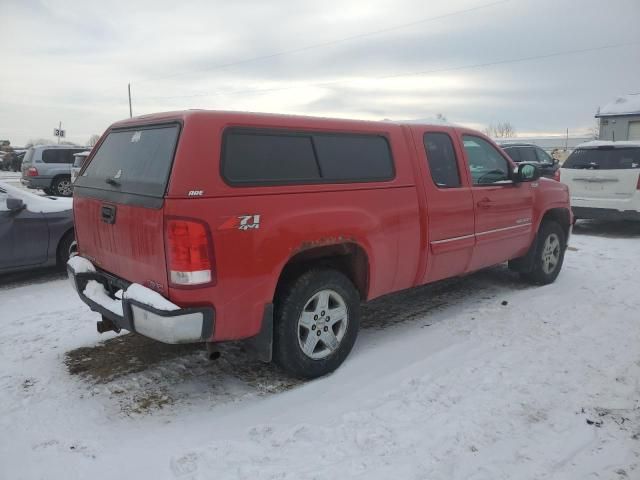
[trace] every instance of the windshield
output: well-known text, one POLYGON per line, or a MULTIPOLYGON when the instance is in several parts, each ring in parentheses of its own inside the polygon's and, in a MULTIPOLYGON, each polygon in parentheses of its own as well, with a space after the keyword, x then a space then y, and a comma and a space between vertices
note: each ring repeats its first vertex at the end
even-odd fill
POLYGON ((163 197, 168 180, 179 132, 179 125, 174 124, 158 126, 133 128, 113 131, 107 136, 83 173, 76 181, 77 186, 157 197, 163 197))
POLYGON ((568 157, 562 168, 579 169, 595 169, 602 170, 631 169, 640 168, 640 148, 611 148, 585 149, 577 149, 568 157))

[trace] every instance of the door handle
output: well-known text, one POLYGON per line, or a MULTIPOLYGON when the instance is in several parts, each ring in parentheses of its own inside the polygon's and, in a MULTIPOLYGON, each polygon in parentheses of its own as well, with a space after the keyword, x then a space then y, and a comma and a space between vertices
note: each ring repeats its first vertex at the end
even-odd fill
POLYGON ((477 206, 480 208, 485 209, 491 208, 494 204, 496 202, 494 202, 487 198, 486 198, 477 202, 477 206))

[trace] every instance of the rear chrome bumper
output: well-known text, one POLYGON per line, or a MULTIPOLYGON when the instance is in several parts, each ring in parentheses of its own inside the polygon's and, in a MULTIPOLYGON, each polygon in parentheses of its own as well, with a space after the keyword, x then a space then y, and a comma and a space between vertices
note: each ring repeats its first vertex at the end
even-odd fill
POLYGON ((215 310, 210 307, 181 308, 161 297, 162 309, 150 304, 148 299, 160 296, 157 292, 137 284, 132 284, 97 269, 76 271, 72 259, 67 266, 69 280, 83 302, 87 304, 91 309, 109 320, 119 329, 125 329, 164 343, 172 344, 205 342, 212 338, 215 324, 215 310), (131 285, 135 285, 135 296, 126 294, 131 285))

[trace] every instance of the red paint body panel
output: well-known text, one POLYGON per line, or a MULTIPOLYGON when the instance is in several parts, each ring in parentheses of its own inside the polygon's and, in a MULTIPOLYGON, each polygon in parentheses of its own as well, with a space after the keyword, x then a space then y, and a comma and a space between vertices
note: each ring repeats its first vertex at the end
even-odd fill
POLYGON ((550 208, 569 208, 568 194, 559 182, 543 181, 495 187, 473 187, 461 139, 462 133, 482 134, 452 127, 371 122, 231 112, 190 111, 155 115, 119 122, 112 127, 179 121, 182 129, 164 202, 159 209, 118 205, 116 224, 109 225, 99 220, 102 201, 75 195, 74 208, 79 251, 101 268, 128 281, 159 285, 158 291, 180 306, 212 305, 216 311, 214 341, 248 338, 259 332, 266 304, 273 303, 277 282, 287 262, 299 252, 318 246, 354 243, 366 253, 368 263, 366 299, 440 279, 463 274, 522 255, 531 244, 543 213, 550 208), (360 183, 245 187, 231 187, 220 176, 221 141, 224 129, 235 126, 322 132, 373 133, 387 137, 395 162, 395 178, 388 181, 360 183), (164 221, 173 216, 201 220, 210 228, 215 254, 216 284, 197 288, 175 288, 169 285, 165 257, 164 221), (422 138, 425 132, 443 132, 452 136, 463 186, 452 189, 439 189, 431 179, 422 138), (228 228, 234 216, 260 215, 260 228, 248 229, 228 228), (188 196, 191 191, 203 191, 197 198, 188 196), (527 226, 512 228, 527 217, 527 226))
POLYGON ((164 260, 165 250, 163 235, 164 227, 164 209, 145 209, 124 205, 117 205, 116 227, 101 221, 101 206, 108 203, 85 197, 75 197, 74 202, 74 220, 76 227, 76 237, 83 255, 90 259, 96 266, 115 273, 128 281, 146 284, 148 280, 154 279, 158 285, 160 293, 168 295, 166 264, 164 260))

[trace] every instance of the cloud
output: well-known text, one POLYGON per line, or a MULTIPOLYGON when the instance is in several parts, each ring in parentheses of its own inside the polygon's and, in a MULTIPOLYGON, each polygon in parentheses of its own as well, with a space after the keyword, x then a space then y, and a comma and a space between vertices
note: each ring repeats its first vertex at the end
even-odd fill
POLYGON ((166 0, 118 1, 4 0, 0 42, 3 60, 0 70, 0 135, 16 144, 47 135, 61 119, 71 140, 84 144, 91 133, 100 133, 111 123, 128 115, 126 84, 132 82, 134 114, 186 108, 211 108, 310 114, 362 118, 429 118, 439 111, 455 122, 478 125, 509 119, 519 131, 557 131, 590 127, 597 107, 618 95, 638 90, 640 45, 525 62, 470 68, 474 65, 625 41, 640 41, 636 23, 640 10, 637 0, 618 0, 603 8, 601 2, 510 1, 442 18, 428 19, 485 5, 491 0, 407 1, 398 3, 379 0, 304 2, 292 0, 219 2, 199 1, 178 3, 166 0), (416 72, 434 72, 420 75, 404 75, 416 72))

